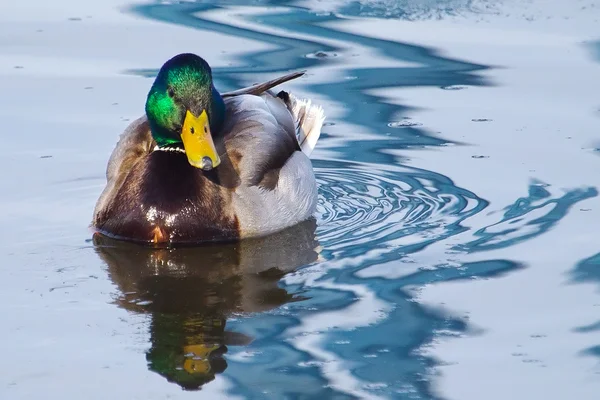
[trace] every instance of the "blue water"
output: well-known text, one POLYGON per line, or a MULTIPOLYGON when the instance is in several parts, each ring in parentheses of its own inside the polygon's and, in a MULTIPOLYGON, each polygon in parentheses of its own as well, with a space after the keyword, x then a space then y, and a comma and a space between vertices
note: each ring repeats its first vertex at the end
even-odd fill
MULTIPOLYGON (((113 285, 108 306, 128 311, 119 317, 124 324, 138 324, 136 365, 146 365, 146 374, 160 377, 165 393, 176 396, 172 386, 194 392, 198 398, 220 378, 228 382, 221 395, 255 399, 346 399, 373 396, 401 399, 443 399, 436 383, 436 370, 443 362, 421 351, 440 339, 457 340, 476 331, 467 316, 450 315, 444 307, 418 302, 421 287, 482 279, 501 279, 529 268, 518 258, 497 258, 486 253, 531 242, 556 227, 580 202, 599 196, 594 186, 576 187, 558 193, 534 176, 520 196, 505 204, 493 204, 471 189, 458 185, 441 170, 425 170, 408 165, 406 157, 394 154, 464 145, 424 128, 412 118, 412 105, 386 102, 385 98, 370 93, 373 89, 400 88, 434 88, 440 91, 497 86, 488 73, 497 67, 444 57, 442 50, 401 43, 401 39, 382 40, 334 29, 330 22, 366 17, 412 19, 421 15, 453 14, 471 8, 471 1, 436 2, 433 9, 425 2, 398 1, 393 8, 386 4, 346 2, 337 13, 317 13, 288 1, 239 1, 154 2, 132 5, 123 12, 147 19, 197 30, 242 37, 269 44, 269 50, 234 55, 231 67, 214 67, 215 83, 221 91, 231 90, 293 70, 328 66, 335 68, 340 80, 303 86, 303 90, 342 106, 343 115, 328 118, 312 161, 319 184, 319 207, 314 220, 272 237, 243 244, 203 248, 152 251, 125 244, 99 241, 84 247, 100 260, 103 271, 96 271, 93 278, 113 285), (204 16, 216 10, 272 5, 287 8, 243 18, 249 22, 290 33, 285 36, 214 21, 204 16), (364 47, 410 67, 356 67, 348 47, 364 47), (469 226, 465 222, 477 215, 488 215, 484 225, 469 226), (415 254, 431 261, 426 265, 415 265, 415 254), (427 253, 438 244, 445 244, 444 252, 427 253), (471 229, 469 240, 452 238, 471 229), (464 255, 479 255, 478 261, 464 261, 464 255)), ((598 284, 600 255, 583 255, 567 280, 598 284)), ((149 85, 160 64, 121 71, 126 75, 140 75, 149 85)), ((573 328, 577 333, 599 331, 600 322, 573 328)), ((600 356, 599 346, 583 349, 583 353, 600 356)), ((198 41, 197 53, 214 44, 198 41)))

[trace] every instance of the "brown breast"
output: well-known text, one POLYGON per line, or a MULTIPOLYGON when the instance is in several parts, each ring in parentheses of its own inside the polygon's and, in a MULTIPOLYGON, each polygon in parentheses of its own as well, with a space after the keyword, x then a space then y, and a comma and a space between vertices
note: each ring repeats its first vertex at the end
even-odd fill
POLYGON ((159 243, 194 243, 208 241, 228 241, 240 239, 239 224, 231 206, 232 191, 235 184, 230 164, 209 172, 192 167, 183 153, 163 151, 156 151, 143 158, 133 166, 126 179, 111 203, 97 219, 96 226, 100 232, 112 236, 137 241, 159 243))

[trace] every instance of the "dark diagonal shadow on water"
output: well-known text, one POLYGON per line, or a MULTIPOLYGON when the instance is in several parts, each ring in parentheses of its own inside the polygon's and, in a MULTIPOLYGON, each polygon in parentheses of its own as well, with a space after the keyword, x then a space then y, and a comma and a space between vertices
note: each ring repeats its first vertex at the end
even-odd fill
MULTIPOLYGON (((498 278, 526 267, 517 260, 487 259, 467 263, 459 261, 461 254, 487 251, 534 239, 556 225, 576 202, 598 195, 595 189, 577 189, 558 194, 534 181, 527 195, 502 209, 492 207, 502 215, 483 227, 469 228, 466 221, 492 206, 488 202, 439 173, 402 165, 400 156, 390 154, 390 150, 447 145, 449 141, 411 124, 393 124, 408 113, 410 106, 393 104, 371 91, 393 87, 437 87, 493 85, 479 73, 491 67, 443 57, 438 50, 348 33, 324 24, 343 19, 332 13, 321 14, 281 1, 225 1, 215 5, 210 2, 154 3, 134 6, 129 11, 154 20, 256 40, 270 45, 269 49, 238 56, 235 66, 213 70, 220 90, 234 89, 289 70, 306 69, 311 73, 334 65, 336 74, 329 83, 306 84, 304 89, 342 106, 345 114, 324 130, 319 146, 329 156, 312 159, 321 189, 317 216, 321 263, 314 258, 292 257, 298 250, 313 248, 302 244, 275 248, 267 242, 248 244, 244 253, 238 248, 203 250, 203 254, 180 254, 178 250, 160 256, 103 246, 98 250, 120 292, 117 303, 128 310, 150 314, 150 349, 147 354, 149 369, 186 388, 198 388, 220 372, 230 384, 227 392, 247 398, 361 398, 440 399, 431 370, 441 363, 422 352, 437 338, 481 334, 462 316, 418 302, 420 288, 449 281, 498 278), (410 67, 357 67, 352 54, 364 48, 410 67), (227 23, 213 21, 207 12, 270 5, 287 6, 270 12, 232 13, 227 23), (222 267, 196 270, 197 259, 210 259, 222 267), (425 250, 437 248, 425 261, 415 261, 425 250), (236 18, 250 23, 257 29, 236 26, 236 18), (193 299, 199 287, 211 297, 193 299), (278 265, 277 273, 265 273, 265 268, 278 265), (339 128, 342 124, 360 132, 349 132, 339 128), (266 251, 282 255, 272 260, 266 251), (251 262, 240 263, 252 253, 251 262)), ((153 77, 158 65, 126 72, 153 77)), ((201 45, 188 51, 201 53, 201 45)))
MULTIPOLYGON (((575 284, 580 283, 592 283, 597 285, 600 290, 600 253, 599 253, 582 260, 576 265, 570 275, 570 282, 575 284)), ((588 325, 575 328, 574 331, 578 333, 600 333, 600 319, 596 322, 588 325)), ((590 355, 600 359, 600 344, 588 348, 581 351, 585 355, 590 355)), ((600 302, 594 306, 600 306, 600 302)))

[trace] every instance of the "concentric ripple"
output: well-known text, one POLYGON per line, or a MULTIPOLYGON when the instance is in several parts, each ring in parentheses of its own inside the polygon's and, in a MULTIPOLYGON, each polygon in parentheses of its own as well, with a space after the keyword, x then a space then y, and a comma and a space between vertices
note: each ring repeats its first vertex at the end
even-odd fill
POLYGON ((480 211, 487 206, 487 202, 468 191, 454 186, 448 178, 432 173, 409 168, 396 167, 392 170, 382 170, 380 166, 327 161, 318 163, 315 169, 320 190, 320 196, 318 208, 318 218, 320 226, 320 238, 330 243, 360 243, 362 238, 372 243, 383 243, 394 245, 393 240, 417 232, 427 232, 431 235, 435 228, 452 226, 457 229, 460 221, 480 211))

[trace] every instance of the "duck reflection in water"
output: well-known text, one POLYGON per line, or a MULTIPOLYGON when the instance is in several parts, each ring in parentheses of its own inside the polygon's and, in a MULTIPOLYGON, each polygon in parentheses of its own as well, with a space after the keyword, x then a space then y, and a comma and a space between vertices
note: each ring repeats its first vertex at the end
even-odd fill
POLYGON ((143 247, 135 244, 114 240, 98 234, 93 237, 96 250, 108 267, 108 273, 120 292, 116 300, 116 305, 132 312, 150 314, 150 348, 146 354, 149 369, 188 390, 196 390, 212 380, 228 366, 224 356, 228 346, 246 345, 253 340, 248 336, 226 330, 226 319, 233 313, 259 312, 275 308, 288 302, 301 300, 278 286, 278 282, 286 273, 317 260, 316 222, 312 219, 276 234, 264 238, 247 240, 237 243, 172 249, 143 247))

